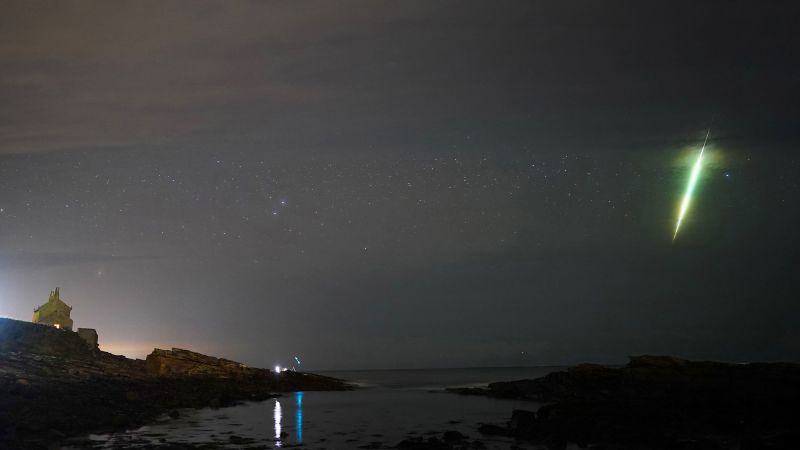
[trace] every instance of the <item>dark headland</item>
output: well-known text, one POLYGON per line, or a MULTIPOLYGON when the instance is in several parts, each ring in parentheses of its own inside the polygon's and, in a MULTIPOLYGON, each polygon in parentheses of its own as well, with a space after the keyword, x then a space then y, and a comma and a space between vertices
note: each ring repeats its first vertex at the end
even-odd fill
POLYGON ((569 444, 577 444, 580 448, 625 450, 670 449, 700 450, 731 449, 742 450, 765 449, 800 449, 800 365, 785 363, 734 364, 692 361, 666 356, 633 356, 625 367, 615 368, 592 364, 584 364, 536 379, 493 383, 484 388, 449 389, 459 394, 524 399, 546 403, 535 411, 515 410, 506 424, 485 424, 479 429, 482 433, 515 437, 521 441, 554 449, 564 449, 569 444))
POLYGON ((278 374, 265 369, 251 368, 236 362, 179 349, 155 350, 144 360, 135 360, 90 348, 78 334, 49 326, 0 318, 0 448, 47 448, 84 433, 124 429, 144 424, 165 413, 175 415, 178 408, 220 407, 248 400, 263 400, 277 395, 281 392, 319 390, 343 390, 351 387, 338 379, 306 373, 287 371, 278 374))

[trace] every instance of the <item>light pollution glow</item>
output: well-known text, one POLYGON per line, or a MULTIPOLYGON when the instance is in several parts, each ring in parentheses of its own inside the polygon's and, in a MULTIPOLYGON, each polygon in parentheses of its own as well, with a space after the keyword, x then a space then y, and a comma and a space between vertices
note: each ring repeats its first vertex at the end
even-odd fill
POLYGON ((678 232, 688 210, 691 202, 692 195, 701 171, 704 152, 710 132, 710 128, 709 128, 700 152, 692 168, 688 184, 680 206, 677 222, 673 236, 673 241, 676 239, 678 232))

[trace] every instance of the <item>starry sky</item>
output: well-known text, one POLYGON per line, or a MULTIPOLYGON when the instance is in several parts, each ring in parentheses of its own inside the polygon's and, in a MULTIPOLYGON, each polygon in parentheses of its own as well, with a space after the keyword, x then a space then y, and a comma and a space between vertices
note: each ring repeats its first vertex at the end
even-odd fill
POLYGON ((0 315, 26 320, 58 285, 77 326, 97 328, 102 349, 143 358, 154 347, 182 347, 270 368, 298 354, 307 369, 446 367, 623 362, 629 354, 656 353, 724 360, 798 360, 800 356, 800 258, 798 251, 800 156, 800 63, 794 38, 799 8, 790 2, 403 2, 3 1, 0 14, 0 315), (713 120, 707 159, 689 215, 676 242, 671 241, 677 210, 693 159, 713 120))

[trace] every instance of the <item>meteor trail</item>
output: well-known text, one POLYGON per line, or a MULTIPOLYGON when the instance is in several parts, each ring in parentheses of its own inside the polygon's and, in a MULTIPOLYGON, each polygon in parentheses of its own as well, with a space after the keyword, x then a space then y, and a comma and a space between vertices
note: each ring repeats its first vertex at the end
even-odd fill
POLYGON ((711 128, 709 127, 699 155, 692 168, 686 191, 682 200, 676 225, 673 237, 673 242, 676 238, 679 230, 686 213, 687 213, 691 200, 693 191, 702 168, 702 162, 705 148, 710 132, 711 128))

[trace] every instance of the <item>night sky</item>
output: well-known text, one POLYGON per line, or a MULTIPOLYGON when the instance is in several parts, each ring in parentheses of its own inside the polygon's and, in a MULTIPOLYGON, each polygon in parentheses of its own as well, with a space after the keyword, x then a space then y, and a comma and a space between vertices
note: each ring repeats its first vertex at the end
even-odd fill
POLYGON ((654 353, 723 360, 800 360, 800 204, 800 56, 795 42, 799 8, 793 2, 179 2, 4 2, 0 3, 0 315, 26 320, 58 285, 78 327, 96 327, 104 350, 143 358, 154 346, 187 348, 268 368, 298 354, 307 369, 441 367, 623 362, 629 354, 654 353), (713 119, 707 158, 688 217, 674 243, 670 240, 690 166, 713 119))

